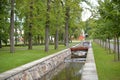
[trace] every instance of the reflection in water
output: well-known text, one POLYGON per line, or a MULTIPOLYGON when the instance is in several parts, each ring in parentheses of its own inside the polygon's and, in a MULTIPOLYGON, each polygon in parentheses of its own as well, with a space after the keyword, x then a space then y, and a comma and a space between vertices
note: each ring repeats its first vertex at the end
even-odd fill
POLYGON ((81 76, 81 70, 83 69, 81 69, 84 63, 74 62, 68 62, 66 63, 62 63, 56 68, 51 71, 41 78, 40 80, 80 80, 81 76))
POLYGON ((83 64, 82 63, 78 63, 73 62, 69 63, 65 63, 66 65, 64 69, 60 71, 57 75, 56 75, 50 80, 80 80, 81 76, 81 69, 83 64))

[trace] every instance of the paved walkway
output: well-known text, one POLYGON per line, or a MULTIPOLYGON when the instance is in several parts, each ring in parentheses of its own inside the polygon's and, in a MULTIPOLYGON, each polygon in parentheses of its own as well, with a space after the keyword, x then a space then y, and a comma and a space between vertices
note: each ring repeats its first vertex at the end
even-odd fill
POLYGON ((81 75, 81 80, 98 80, 98 77, 96 69, 96 65, 94 59, 93 51, 91 47, 88 52, 86 62, 83 68, 82 77, 81 75))

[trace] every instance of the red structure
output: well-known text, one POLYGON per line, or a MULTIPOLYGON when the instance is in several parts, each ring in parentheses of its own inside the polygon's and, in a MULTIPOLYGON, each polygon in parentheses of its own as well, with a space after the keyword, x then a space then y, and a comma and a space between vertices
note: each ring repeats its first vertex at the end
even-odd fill
POLYGON ((86 38, 83 36, 79 36, 78 40, 84 40, 86 38))

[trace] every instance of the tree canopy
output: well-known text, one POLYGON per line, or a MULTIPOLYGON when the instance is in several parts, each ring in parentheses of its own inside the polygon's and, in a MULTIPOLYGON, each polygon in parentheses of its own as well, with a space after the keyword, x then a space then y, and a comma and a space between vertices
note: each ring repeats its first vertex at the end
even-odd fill
POLYGON ((76 29, 80 30, 81 26, 81 17, 82 9, 80 5, 80 3, 83 1, 79 0, 23 0, 25 1, 17 0, 1 0, 0 3, 0 26, 0 46, 1 48, 3 43, 5 43, 7 45, 9 42, 11 46, 13 50, 14 49, 14 45, 19 45, 17 44, 21 41, 25 44, 23 45, 28 45, 28 49, 32 49, 32 45, 35 44, 46 44, 45 51, 48 51, 49 49, 49 45, 51 42, 50 38, 55 40, 54 41, 55 47, 56 50, 58 47, 58 43, 62 43, 67 44, 66 47, 68 44, 71 37, 72 36, 76 36, 76 34, 78 38, 80 31, 76 32, 76 29), (11 28, 10 26, 11 23, 11 28), (10 38, 11 35, 11 40, 10 38), (11 12, 11 16, 10 14, 11 12))

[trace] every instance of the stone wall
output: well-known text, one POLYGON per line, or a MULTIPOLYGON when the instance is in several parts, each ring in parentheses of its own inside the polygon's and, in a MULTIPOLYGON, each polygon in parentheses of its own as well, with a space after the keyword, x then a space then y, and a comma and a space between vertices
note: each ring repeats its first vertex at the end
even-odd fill
POLYGON ((65 61, 63 60, 71 54, 71 53, 70 49, 66 49, 66 50, 61 51, 57 53, 43 58, 39 60, 37 60, 33 62, 29 63, 19 67, 5 72, 1 74, 0 75, 0 80, 47 80, 47 78, 45 77, 46 79, 43 79, 46 74, 47 74, 54 69, 59 65, 65 61))

